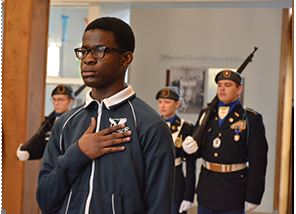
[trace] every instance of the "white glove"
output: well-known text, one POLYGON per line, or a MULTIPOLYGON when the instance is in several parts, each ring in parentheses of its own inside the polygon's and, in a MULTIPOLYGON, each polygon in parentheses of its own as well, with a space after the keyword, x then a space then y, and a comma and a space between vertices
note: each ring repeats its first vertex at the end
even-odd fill
POLYGON ((189 209, 193 206, 193 203, 189 201, 183 200, 181 204, 179 209, 179 213, 181 213, 188 210, 189 209))
POLYGON ((20 150, 20 148, 21 148, 23 144, 20 144, 16 152, 16 154, 17 158, 21 161, 25 161, 29 159, 30 155, 28 151, 20 150))
POLYGON ((198 149, 198 147, 197 142, 192 138, 194 137, 189 136, 187 137, 186 137, 182 144, 182 147, 184 151, 188 154, 192 154, 195 153, 198 149))
POLYGON ((256 209, 258 205, 256 204, 255 204, 245 201, 245 212, 251 211, 255 209, 255 207, 256 209))

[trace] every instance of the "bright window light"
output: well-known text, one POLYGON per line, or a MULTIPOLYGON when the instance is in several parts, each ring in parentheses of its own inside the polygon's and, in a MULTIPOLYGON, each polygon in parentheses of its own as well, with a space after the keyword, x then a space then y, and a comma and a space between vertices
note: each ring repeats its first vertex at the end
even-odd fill
POLYGON ((59 76, 60 62, 60 47, 55 43, 50 43, 49 47, 48 45, 47 66, 47 76, 59 76))

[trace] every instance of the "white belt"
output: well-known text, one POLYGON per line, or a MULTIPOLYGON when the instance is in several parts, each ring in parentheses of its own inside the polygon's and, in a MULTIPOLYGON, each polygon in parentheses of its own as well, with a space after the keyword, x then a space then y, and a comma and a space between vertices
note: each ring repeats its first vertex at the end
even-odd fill
POLYGON ((181 165, 182 164, 182 160, 181 157, 177 157, 179 158, 175 158, 175 167, 181 165))
POLYGON ((233 172, 241 170, 247 167, 247 165, 246 163, 228 164, 224 164, 214 163, 203 160, 202 163, 203 166, 207 169, 211 171, 226 173, 229 172, 233 172))

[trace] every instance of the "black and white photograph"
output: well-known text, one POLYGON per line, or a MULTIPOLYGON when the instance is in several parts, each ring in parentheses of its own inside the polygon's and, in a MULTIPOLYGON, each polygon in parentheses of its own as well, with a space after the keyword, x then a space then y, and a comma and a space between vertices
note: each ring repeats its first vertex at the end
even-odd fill
POLYGON ((173 66, 169 69, 167 69, 167 86, 175 86, 179 88, 182 99, 182 105, 180 109, 179 108, 180 113, 199 113, 203 106, 204 98, 204 89, 205 75, 207 68, 202 66, 173 66))

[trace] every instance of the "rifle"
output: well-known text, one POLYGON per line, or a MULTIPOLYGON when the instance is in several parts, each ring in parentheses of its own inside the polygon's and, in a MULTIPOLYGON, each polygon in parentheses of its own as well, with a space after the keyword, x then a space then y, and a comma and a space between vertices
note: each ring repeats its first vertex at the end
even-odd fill
MULTIPOLYGON (((53 125, 56 118, 55 113, 53 110, 48 116, 45 116, 45 118, 41 125, 37 131, 24 145, 20 144, 17 150, 17 155, 18 159, 23 161, 40 159, 42 158, 46 143, 45 140, 47 132, 51 129, 53 125)), ((86 86, 84 84, 78 88, 74 93, 74 97, 78 96, 86 86)))
MULTIPOLYGON (((194 140, 198 143, 198 146, 202 146, 203 142, 204 135, 206 131, 207 125, 214 111, 215 105, 216 107, 219 101, 217 94, 211 102, 210 102, 208 106, 205 110, 200 118, 198 127, 194 132, 192 138, 193 136, 194 140)), ((256 52, 258 48, 256 47, 254 47, 254 49, 251 54, 247 57, 237 70, 236 72, 240 74, 242 73, 242 72, 248 64, 250 62, 251 62, 255 52, 256 52)))

